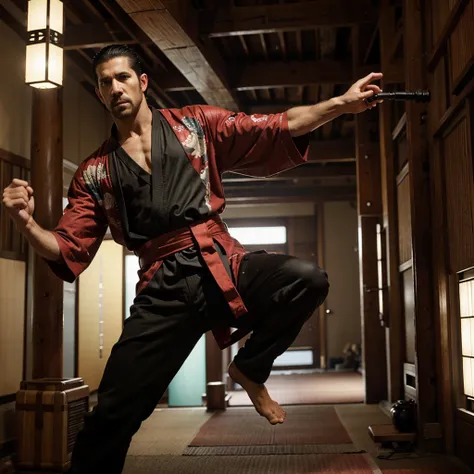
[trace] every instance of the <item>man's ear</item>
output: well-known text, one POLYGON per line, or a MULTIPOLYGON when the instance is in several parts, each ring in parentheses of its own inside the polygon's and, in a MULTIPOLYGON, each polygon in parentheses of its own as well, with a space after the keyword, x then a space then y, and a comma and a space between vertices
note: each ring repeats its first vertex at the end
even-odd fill
POLYGON ((98 88, 96 86, 95 90, 96 94, 101 102, 105 105, 105 103, 101 94, 98 88))
POLYGON ((148 86, 148 78, 147 74, 143 73, 142 75, 141 73, 140 80, 141 88, 142 92, 145 92, 147 90, 148 86))

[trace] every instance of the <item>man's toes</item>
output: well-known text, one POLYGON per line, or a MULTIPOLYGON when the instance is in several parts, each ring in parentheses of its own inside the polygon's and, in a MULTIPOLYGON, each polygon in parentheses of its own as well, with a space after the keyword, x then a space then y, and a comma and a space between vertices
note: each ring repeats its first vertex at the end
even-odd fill
POLYGON ((277 408, 277 412, 279 416, 285 418, 286 416, 286 412, 283 408, 278 405, 277 408))
POLYGON ((273 414, 267 417, 267 418, 270 423, 270 424, 275 425, 279 423, 281 418, 277 415, 273 413, 273 414))

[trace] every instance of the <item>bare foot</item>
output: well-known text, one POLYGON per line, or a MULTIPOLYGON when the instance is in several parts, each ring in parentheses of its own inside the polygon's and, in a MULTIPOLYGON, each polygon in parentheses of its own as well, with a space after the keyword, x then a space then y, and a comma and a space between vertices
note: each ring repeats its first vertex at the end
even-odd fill
POLYGON ((283 423, 286 417, 286 412, 282 409, 278 403, 272 400, 264 384, 257 384, 246 377, 236 366, 232 361, 229 367, 228 372, 230 376, 234 381, 242 386, 249 396, 257 412, 264 417, 273 425, 283 423))

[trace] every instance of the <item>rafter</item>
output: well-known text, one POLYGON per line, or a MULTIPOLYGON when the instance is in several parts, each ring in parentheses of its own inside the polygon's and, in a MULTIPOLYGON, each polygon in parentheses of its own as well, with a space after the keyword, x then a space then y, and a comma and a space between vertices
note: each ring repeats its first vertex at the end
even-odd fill
POLYGON ((166 72, 167 68, 148 46, 150 39, 146 34, 122 9, 115 0, 98 0, 102 5, 117 22, 129 36, 137 40, 141 47, 145 55, 145 59, 149 61, 148 67, 152 69, 158 65, 162 67, 166 72))
POLYGON ((344 198, 349 200, 355 198, 357 192, 355 184, 344 186, 316 186, 312 185, 306 186, 264 186, 260 184, 257 186, 244 186, 246 187, 225 185, 225 190, 226 201, 230 203, 244 203, 251 200, 265 202, 271 200, 274 202, 287 202, 293 200, 293 198, 304 198, 309 201, 316 200, 332 200, 337 197, 344 198))
POLYGON ((0 20, 10 27, 13 31, 25 41, 27 40, 26 27, 19 22, 3 5, 0 5, 0 20))
MULTIPOLYGON (((278 33, 279 44, 280 42, 280 48, 282 55, 283 60, 286 61, 287 57, 286 44, 283 31, 282 33, 280 30, 278 33)), ((241 36, 241 38, 244 38, 244 36, 241 36)))
POLYGON ((333 0, 319 0, 299 3, 250 6, 229 8, 219 8, 213 17, 206 12, 200 17, 200 22, 203 26, 201 32, 211 37, 268 33, 287 31, 297 31, 325 26, 337 27, 350 25, 358 23, 376 21, 379 12, 366 0, 355 1, 351 0, 341 0, 337 2, 333 0))
POLYGON ((176 101, 167 94, 156 80, 154 75, 150 73, 158 66, 162 67, 165 72, 166 68, 162 63, 158 57, 153 53, 147 45, 150 43, 150 39, 129 17, 120 7, 115 1, 107 0, 99 0, 102 5, 129 36, 136 40, 140 45, 143 52, 146 55, 144 64, 142 64, 143 71, 147 73, 149 77, 149 85, 150 83, 149 93, 161 107, 172 106, 177 107, 176 101))
POLYGON ((260 34, 259 37, 263 52, 265 58, 268 62, 268 51, 267 46, 265 40, 265 38, 263 34, 260 34))
POLYGON ((319 61, 291 62, 263 62, 247 65, 243 64, 236 67, 236 72, 241 71, 232 85, 237 90, 257 89, 261 88, 302 86, 316 84, 323 84, 346 83, 352 79, 352 73, 350 65, 346 62, 341 62, 330 60, 323 60, 319 61))
POLYGON ((226 200, 227 208, 238 207, 250 207, 263 204, 298 203, 306 202, 319 203, 329 201, 355 201, 356 197, 356 192, 349 193, 342 194, 332 193, 316 193, 309 195, 295 196, 291 194, 286 194, 285 196, 275 197, 271 196, 255 197, 238 197, 226 196, 226 200))
POLYGON ((104 28, 104 23, 90 23, 86 24, 69 25, 64 33, 64 50, 69 50, 93 48, 101 48, 110 44, 137 44, 139 41, 135 38, 126 37, 123 33, 115 34, 104 28))
POLYGON ((351 162, 355 161, 355 144, 353 139, 339 139, 335 140, 313 140, 310 145, 309 161, 324 163, 325 162, 351 162))
POLYGON ((66 64, 74 64, 82 73, 82 75, 86 81, 94 87, 96 87, 95 79, 94 79, 92 71, 92 62, 88 56, 84 54, 79 51, 69 51, 65 56, 66 64))
POLYGON ((239 36, 239 39, 246 57, 249 57, 249 50, 244 36, 239 36))
POLYGON ((331 164, 322 165, 314 162, 305 164, 271 177, 263 178, 257 178, 245 176, 237 173, 224 173, 223 178, 223 183, 235 183, 251 181, 292 181, 297 180, 298 182, 313 181, 317 179, 344 178, 355 178, 356 172, 355 163, 331 164))
MULTIPOLYGON (((237 63, 231 68, 234 72, 230 75, 234 78, 230 83, 231 87, 238 91, 284 87, 297 87, 320 84, 339 84, 349 83, 357 78, 353 76, 351 66, 346 62, 330 60, 294 62, 275 61, 251 63, 237 63)), ((193 85, 184 77, 170 73, 162 78, 163 89, 167 91, 179 91, 192 89, 193 85)), ((369 67, 365 67, 369 73, 369 67)), ((379 66, 371 66, 374 68, 379 66)))
MULTIPOLYGON (((161 0, 117 0, 117 2, 130 17, 163 52, 168 58, 187 79, 201 95, 208 104, 217 105, 233 110, 239 109, 236 100, 227 84, 223 74, 224 66, 220 67, 220 57, 207 45, 202 43, 197 36, 197 13, 194 11, 195 24, 192 23, 192 15, 177 9, 177 0, 167 0, 166 5, 161 0), (182 26, 184 16, 189 20, 186 24, 186 28, 182 26)), ((188 13, 191 13, 192 4, 188 4, 188 13)))

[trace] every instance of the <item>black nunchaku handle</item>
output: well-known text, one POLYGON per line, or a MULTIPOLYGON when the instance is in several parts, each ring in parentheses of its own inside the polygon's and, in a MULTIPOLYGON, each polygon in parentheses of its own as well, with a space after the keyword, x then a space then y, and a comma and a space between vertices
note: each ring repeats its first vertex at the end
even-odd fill
POLYGON ((409 100, 417 102, 430 102, 430 91, 424 90, 419 90, 412 92, 407 91, 401 92, 383 92, 372 96, 366 99, 366 102, 370 103, 376 100, 386 100, 405 101, 409 100))

